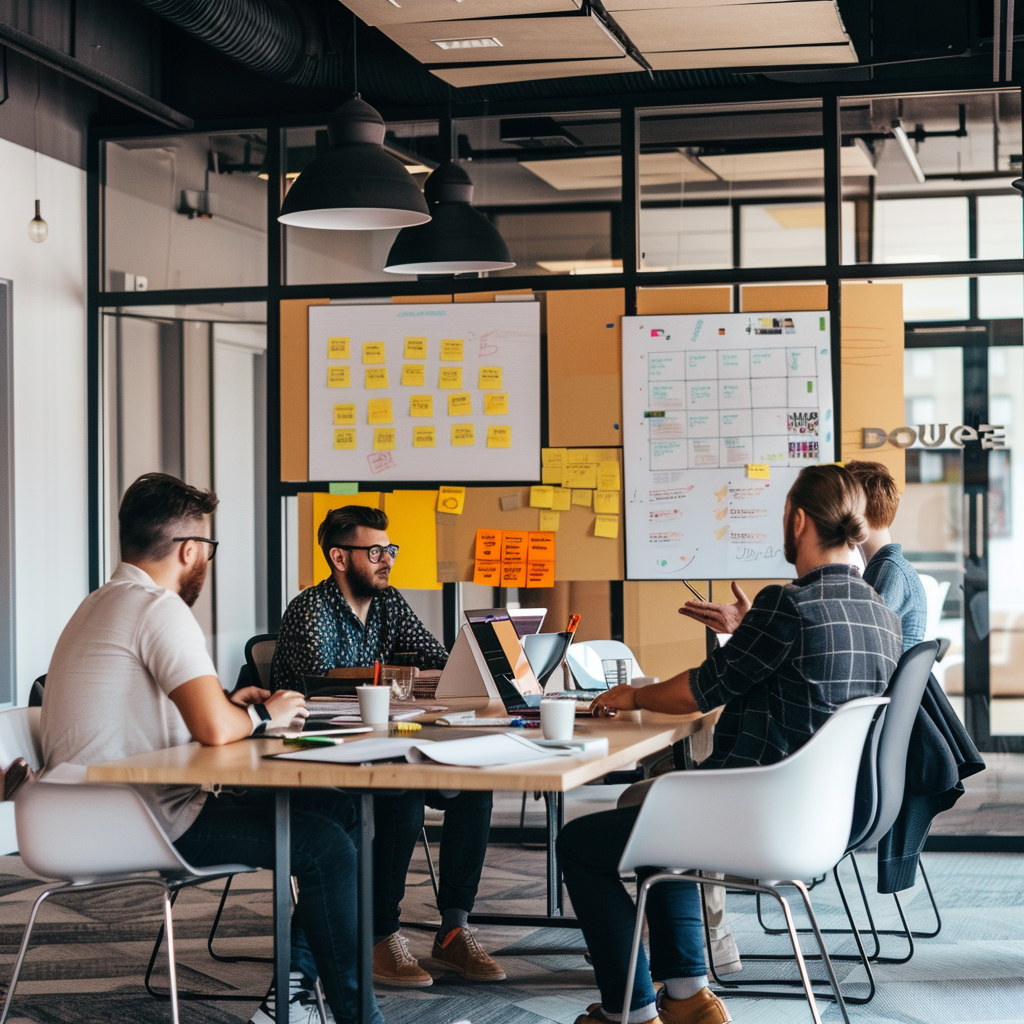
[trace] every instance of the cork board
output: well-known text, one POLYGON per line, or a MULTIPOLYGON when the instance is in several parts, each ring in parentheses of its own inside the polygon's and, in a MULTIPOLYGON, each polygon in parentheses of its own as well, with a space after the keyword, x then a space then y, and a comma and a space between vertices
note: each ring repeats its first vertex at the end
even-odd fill
POLYGON ((662 315, 704 313, 727 313, 732 311, 732 288, 728 286, 713 287, 643 288, 638 290, 637 299, 637 315, 662 315))
POLYGON ((310 305, 328 305, 328 299, 282 300, 280 304, 280 397, 281 481, 308 481, 308 312, 310 305))
MULTIPOLYGON (((472 582, 476 533, 477 529, 538 530, 540 509, 529 507, 530 487, 467 487, 464 511, 460 516, 437 512, 437 536, 438 580, 442 582, 472 582), (502 498, 508 506, 510 497, 519 507, 509 510, 502 510, 502 498)), ((616 540, 594 537, 595 514, 591 508, 576 506, 560 513, 560 527, 556 534, 555 581, 604 580, 622 580, 624 573, 622 506, 622 491, 619 495, 620 532, 616 540)), ((610 449, 601 453, 603 457, 621 462, 621 449, 610 449)))

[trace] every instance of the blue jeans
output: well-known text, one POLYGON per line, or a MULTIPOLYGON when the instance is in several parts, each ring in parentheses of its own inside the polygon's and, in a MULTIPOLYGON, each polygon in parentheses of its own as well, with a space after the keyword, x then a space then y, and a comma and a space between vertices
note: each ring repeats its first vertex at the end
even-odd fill
MULTIPOLYGON (((334 790, 294 792, 291 803, 291 869, 299 884, 299 898, 293 917, 293 931, 297 924, 304 934, 323 985, 325 997, 338 1024, 359 1020, 357 908, 355 897, 358 830, 356 804, 347 794, 334 790)), ((274 794, 256 790, 209 795, 197 819, 174 844, 184 858, 198 866, 232 862, 274 869, 274 794)), ((384 1024, 375 1003, 372 1024, 384 1024)))
MULTIPOLYGON (((590 815, 569 822, 560 832, 557 846, 566 886, 590 953, 604 1009, 614 1013, 621 1012, 636 917, 635 905, 616 869, 640 808, 635 805, 590 815)), ((655 996, 651 978, 660 981, 670 978, 700 976, 707 973, 700 901, 696 884, 673 882, 654 886, 649 892, 646 911, 651 951, 650 968, 641 945, 630 1005, 631 1011, 653 1004, 655 996)))

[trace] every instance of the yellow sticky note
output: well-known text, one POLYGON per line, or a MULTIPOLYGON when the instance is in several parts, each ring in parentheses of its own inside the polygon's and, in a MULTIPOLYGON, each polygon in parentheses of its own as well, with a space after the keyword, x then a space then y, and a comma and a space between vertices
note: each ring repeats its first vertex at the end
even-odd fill
POLYGON ((347 337, 330 337, 328 340, 328 359, 348 359, 350 356, 350 339, 347 337))
POLYGON ((619 519, 618 515, 597 515, 595 520, 594 531, 594 536, 613 539, 618 537, 619 527, 619 519))
POLYGON ((747 464, 747 477, 753 479, 770 479, 770 464, 747 464))
POLYGON ((462 514, 464 508, 466 487, 442 486, 439 488, 436 511, 452 514, 462 514))
POLYGON ((394 427, 374 428, 374 450, 394 450, 396 446, 396 432, 394 427))
POLYGON ((335 426, 356 425, 356 406, 353 404, 341 404, 333 406, 333 422, 335 426))
POLYGON ((559 487, 555 487, 553 491, 552 509, 556 511, 569 511, 571 507, 571 490, 559 487))
POLYGON ((550 509, 553 501, 553 487, 549 486, 532 486, 530 489, 530 507, 550 509))
POLYGON ((470 415, 472 412, 470 393, 465 392, 448 395, 448 416, 470 415))
POLYGON ((554 532, 558 530, 560 522, 560 515, 558 511, 550 511, 542 510, 539 515, 539 531, 554 532))
POLYGON ((596 449, 574 449, 570 452, 567 452, 566 459, 567 462, 582 463, 591 463, 596 464, 602 461, 602 452, 596 449))
POLYGON ((381 368, 369 368, 365 370, 365 389, 386 389, 388 386, 388 372, 386 367, 381 368))
POLYGON ((386 362, 385 353, 385 343, 381 341, 377 342, 364 342, 362 346, 362 362, 365 364, 378 364, 386 362))
POLYGON ((409 359, 425 359, 427 356, 427 341, 426 337, 406 337, 404 345, 404 358, 409 359))
POLYGON ((508 400, 508 395, 505 391, 504 392, 489 393, 484 396, 484 411, 486 415, 508 415, 509 411, 508 400))
POLYGON ((542 466, 542 484, 561 485, 563 477, 563 471, 561 466, 553 467, 542 466))
POLYGON ((511 426, 488 426, 487 437, 487 447, 492 448, 511 448, 511 426))
POLYGON ((593 491, 593 508, 596 513, 603 513, 618 514, 619 508, 619 491, 597 490, 593 491))
POLYGON ((425 387, 425 364, 403 364, 402 370, 401 383, 402 386, 414 386, 425 387))
POLYGON ((367 422, 370 424, 388 424, 393 423, 392 401, 389 397, 382 399, 372 399, 368 400, 368 415, 367 422))
POLYGON ((436 431, 434 426, 413 427, 413 448, 432 448, 436 446, 436 431))
POLYGON ((346 365, 344 366, 329 366, 327 376, 327 385, 329 388, 350 387, 350 367, 346 365))
POLYGON ((603 491, 616 491, 621 490, 621 484, 619 464, 617 461, 602 461, 597 464, 597 489, 603 491))
POLYGON ((486 390, 500 390, 502 386, 502 367, 479 367, 478 388, 486 390))
POLYGON ((571 491, 572 499, 572 505, 591 508, 593 491, 584 489, 575 489, 571 491))
POLYGON ((356 431, 351 429, 339 429, 334 431, 334 449, 352 450, 356 449, 356 431))
POLYGON ((563 486, 581 489, 595 489, 597 485, 597 465, 590 463, 569 463, 563 469, 563 486))
POLYGON ((443 339, 441 342, 441 355, 440 357, 442 361, 463 361, 463 340, 443 339))
POLYGON ((433 417, 433 395, 413 395, 410 399, 410 417, 433 417))
POLYGON ((566 449, 562 448, 543 448, 541 453, 542 455, 542 466, 547 467, 563 467, 566 461, 566 449))
POLYGON ((452 446, 471 446, 475 445, 475 434, 473 424, 452 425, 452 446))
POLYGON ((453 390, 461 390, 462 386, 462 367, 442 367, 439 371, 439 388, 453 390))

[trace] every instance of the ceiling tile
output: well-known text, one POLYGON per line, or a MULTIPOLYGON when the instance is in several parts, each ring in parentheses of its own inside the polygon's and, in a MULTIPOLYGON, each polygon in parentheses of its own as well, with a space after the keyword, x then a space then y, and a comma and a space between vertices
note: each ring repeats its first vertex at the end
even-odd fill
POLYGON ((833 0, 779 0, 779 2, 627 11, 618 12, 614 18, 642 53, 670 51, 751 48, 849 42, 833 0))
MULTIPOLYGON (((608 189, 621 187, 621 158, 613 155, 543 160, 520 161, 520 165, 558 190, 608 189)), ((641 187, 717 180, 717 176, 707 168, 679 152, 641 154, 639 171, 641 187)))
POLYGON ((655 52, 646 52, 645 57, 655 70, 707 69, 856 63, 857 55, 851 43, 816 46, 788 46, 728 49, 655 52))
MULTIPOLYGON (((818 179, 824 176, 824 151, 819 148, 811 149, 758 152, 701 156, 700 161, 723 180, 729 182, 818 179)), ((840 174, 851 177, 875 176, 876 172, 870 154, 861 143, 841 147, 840 174)))
MULTIPOLYGON (((740 4, 771 3, 784 2, 787 0, 604 0, 604 6, 611 13, 636 10, 661 10, 710 6, 730 6, 740 4)), ((390 0, 382 0, 386 3, 390 0)))
POLYGON ((508 82, 528 81, 559 78, 637 72, 643 69, 629 57, 584 60, 513 64, 494 64, 472 67, 461 67, 457 65, 432 69, 435 75, 456 88, 497 84, 508 82))
POLYGON ((368 25, 378 26, 416 22, 458 20, 515 15, 526 15, 550 12, 566 12, 578 9, 579 5, 575 0, 345 0, 345 6, 368 25))

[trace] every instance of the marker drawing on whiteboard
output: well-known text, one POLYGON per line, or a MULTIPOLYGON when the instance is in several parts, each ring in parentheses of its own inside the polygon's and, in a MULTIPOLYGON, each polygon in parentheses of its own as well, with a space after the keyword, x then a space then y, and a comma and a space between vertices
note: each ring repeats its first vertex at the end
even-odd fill
POLYGON ((389 451, 376 451, 368 454, 367 460, 372 473, 379 473, 389 469, 394 468, 395 464, 393 457, 389 451))

